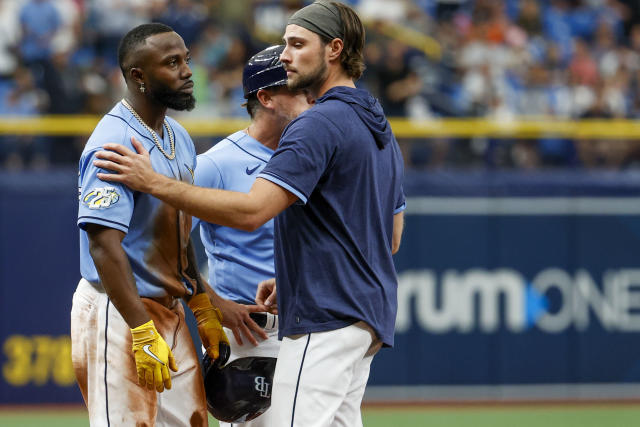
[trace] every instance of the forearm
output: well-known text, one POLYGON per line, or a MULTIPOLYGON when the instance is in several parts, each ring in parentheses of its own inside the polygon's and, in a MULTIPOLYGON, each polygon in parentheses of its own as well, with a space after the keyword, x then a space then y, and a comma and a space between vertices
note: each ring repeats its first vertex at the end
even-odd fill
POLYGON ((193 186, 156 173, 151 166, 149 154, 136 139, 132 137, 132 143, 138 153, 134 153, 124 145, 108 143, 103 146, 104 150, 96 153, 96 159, 93 163, 96 167, 110 170, 117 173, 97 173, 98 178, 107 182, 118 182, 128 186, 132 189, 148 193, 178 209, 208 222, 249 231, 253 231, 281 212, 297 200, 297 196, 276 184, 261 178, 256 179, 249 193, 243 193, 193 186))
POLYGON ((215 290, 208 286, 207 287, 205 291, 208 295, 213 305, 217 307, 220 307, 225 300, 215 292, 215 290))
POLYGON ((158 174, 150 184, 149 191, 153 196, 184 212, 208 222, 223 226, 247 230, 253 229, 262 224, 256 224, 261 220, 257 217, 260 211, 260 207, 249 194, 195 186, 184 182, 171 179, 163 175, 158 174))
POLYGON ((129 262, 125 252, 109 251, 99 247, 93 247, 91 253, 99 275, 101 283, 114 306, 122 316, 131 329, 149 321, 150 318, 139 296, 129 262))
POLYGON ((392 242, 392 254, 397 253, 400 247, 404 225, 404 212, 400 212, 394 215, 393 229, 392 242))
POLYGON ((89 223, 87 230, 89 241, 89 249, 98 273, 102 285, 113 304, 129 326, 133 328, 148 322, 150 318, 139 296, 129 261, 121 243, 125 235, 122 231, 89 223))

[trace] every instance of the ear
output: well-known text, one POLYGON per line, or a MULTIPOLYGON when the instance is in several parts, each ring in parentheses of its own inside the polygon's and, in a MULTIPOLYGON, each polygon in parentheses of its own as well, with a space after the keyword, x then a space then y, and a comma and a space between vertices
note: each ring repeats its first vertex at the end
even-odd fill
POLYGON ((129 70, 128 74, 131 81, 138 85, 142 84, 144 82, 143 73, 142 69, 134 67, 129 70))
POLYGON ((339 60, 341 54, 344 46, 342 39, 337 38, 332 39, 327 45, 328 60, 331 61, 339 60))
POLYGON ((272 99, 271 95, 268 91, 264 89, 260 89, 256 94, 256 96, 261 105, 266 108, 270 108, 272 104, 272 99))

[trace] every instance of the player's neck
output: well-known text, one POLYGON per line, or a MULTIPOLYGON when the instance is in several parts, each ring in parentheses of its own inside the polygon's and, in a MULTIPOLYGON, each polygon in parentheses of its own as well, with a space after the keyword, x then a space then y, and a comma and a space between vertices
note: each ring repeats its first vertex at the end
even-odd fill
POLYGON ((259 119, 252 121, 246 131, 247 134, 265 146, 275 151, 278 145, 280 137, 282 133, 283 127, 273 123, 268 120, 259 118, 259 119))
POLYGON ((163 136, 163 124, 166 114, 167 107, 151 102, 147 96, 143 95, 132 95, 131 93, 127 93, 124 98, 134 110, 138 114, 145 124, 155 131, 158 135, 163 136))
POLYGON ((334 87, 343 86, 355 88, 356 87, 353 79, 346 74, 340 65, 329 66, 327 77, 317 88, 313 91, 316 99, 322 96, 329 90, 334 87))

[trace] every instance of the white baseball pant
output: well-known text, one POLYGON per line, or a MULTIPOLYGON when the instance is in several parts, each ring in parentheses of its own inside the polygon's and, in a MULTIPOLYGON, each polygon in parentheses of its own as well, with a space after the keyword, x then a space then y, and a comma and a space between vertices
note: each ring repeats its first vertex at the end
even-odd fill
POLYGON ((381 346, 372 329, 365 322, 358 322, 347 327, 330 331, 285 337, 281 344, 274 379, 271 408, 265 415, 269 417, 269 427, 362 427, 362 420, 360 408, 373 357, 381 346))
POLYGON ((184 316, 183 305, 174 299, 170 308, 148 298, 142 298, 145 307, 159 332, 170 347, 178 366, 178 373, 171 372, 172 388, 161 393, 139 386, 133 354, 130 329, 102 289, 82 279, 74 293, 71 314, 72 360, 78 384, 88 409, 91 426, 208 426, 208 421, 204 388, 200 365, 184 316))

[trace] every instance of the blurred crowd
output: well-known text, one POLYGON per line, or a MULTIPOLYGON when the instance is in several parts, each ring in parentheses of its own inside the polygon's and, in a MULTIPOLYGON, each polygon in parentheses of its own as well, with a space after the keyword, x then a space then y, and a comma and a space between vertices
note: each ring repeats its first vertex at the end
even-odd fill
MULTIPOLYGON (((388 116, 422 120, 444 117, 483 117, 503 121, 527 117, 553 116, 559 118, 640 118, 640 0, 345 0, 358 10, 367 27, 366 72, 358 84, 374 93, 380 100, 388 116)), ((189 115, 204 118, 245 117, 241 84, 242 68, 248 57, 270 44, 280 43, 287 17, 310 0, 0 0, 0 115, 85 114, 103 115, 123 95, 123 80, 117 64, 117 44, 124 33, 138 24, 154 21, 171 25, 184 39, 191 51, 197 108, 189 115)), ((635 165, 640 159, 640 145, 635 141, 546 139, 534 140, 478 138, 466 140, 401 140, 409 168, 460 166, 533 169, 553 166, 622 168, 635 165)), ((85 139, 0 136, 0 163, 5 168, 39 168, 76 162, 85 139)), ((198 141, 202 150, 216 139, 198 141)))

